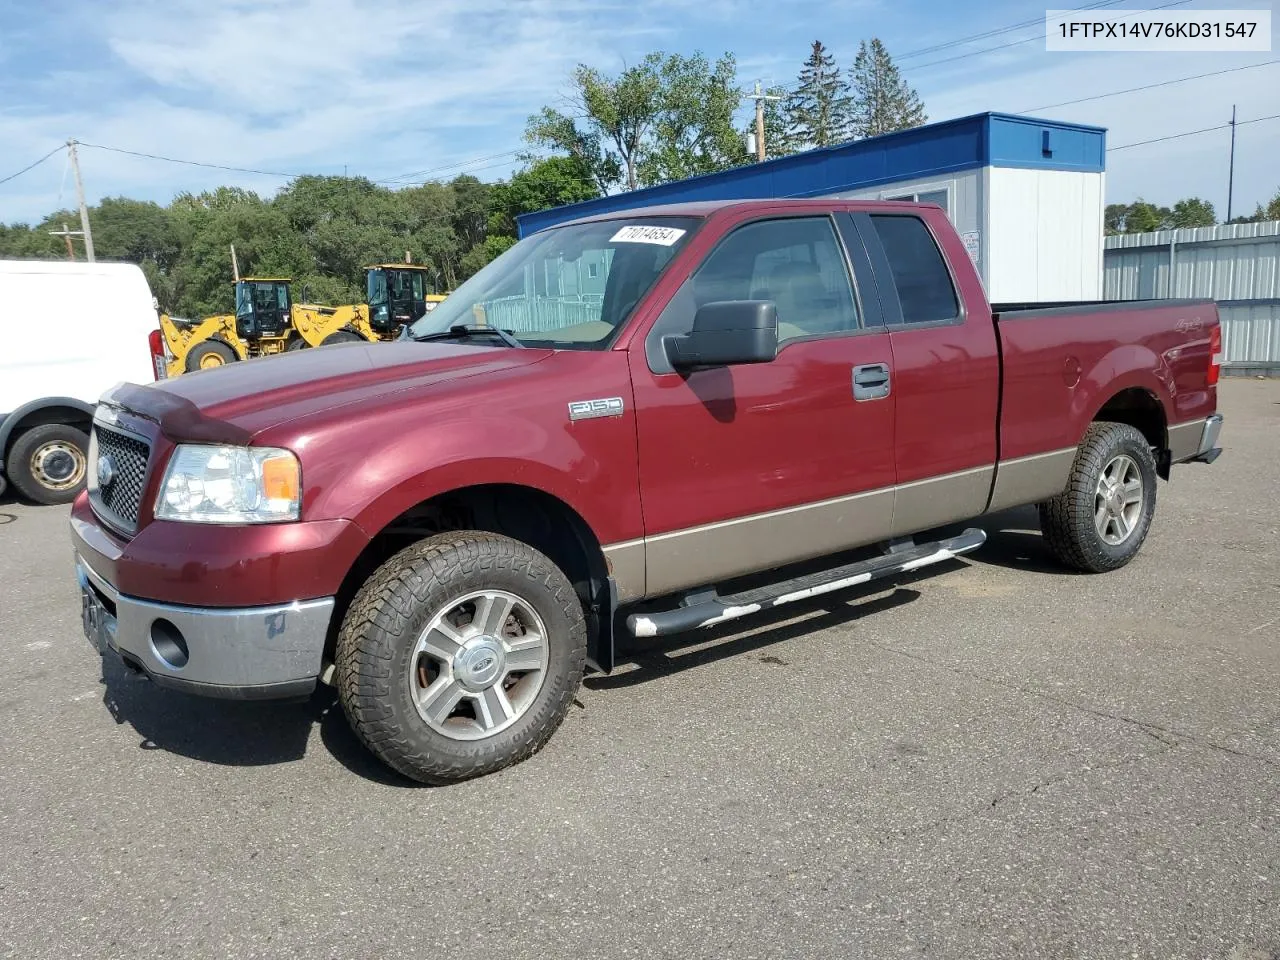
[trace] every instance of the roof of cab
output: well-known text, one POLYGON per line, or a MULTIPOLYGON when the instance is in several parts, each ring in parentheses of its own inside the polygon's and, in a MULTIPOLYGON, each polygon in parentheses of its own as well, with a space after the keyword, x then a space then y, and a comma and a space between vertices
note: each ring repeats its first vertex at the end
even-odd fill
POLYGON ((751 198, 708 201, 694 201, 648 206, 642 205, 586 215, 554 226, 566 226, 619 219, 630 219, 656 217, 692 217, 705 218, 721 211, 742 208, 815 210, 868 210, 936 207, 931 203, 911 203, 903 201, 829 198, 751 198))

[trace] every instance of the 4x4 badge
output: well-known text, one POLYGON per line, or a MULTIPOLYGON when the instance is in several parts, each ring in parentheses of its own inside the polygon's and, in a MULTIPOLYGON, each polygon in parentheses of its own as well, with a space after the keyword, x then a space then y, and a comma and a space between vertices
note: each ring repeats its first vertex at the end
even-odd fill
POLYGON ((625 406, 622 397, 607 398, 581 401, 573 401, 568 404, 569 418, 572 421, 591 418, 621 416, 625 406))

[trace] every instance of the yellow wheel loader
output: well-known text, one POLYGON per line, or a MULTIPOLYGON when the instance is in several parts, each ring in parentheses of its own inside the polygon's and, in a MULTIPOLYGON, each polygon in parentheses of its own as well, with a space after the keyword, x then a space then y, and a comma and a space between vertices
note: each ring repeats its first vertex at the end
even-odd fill
POLYGON ((235 315, 216 315, 197 321, 161 315, 160 323, 169 357, 168 370, 170 376, 221 366, 231 362, 286 351, 296 337, 292 321, 293 306, 290 302, 290 280, 286 278, 246 278, 235 281, 235 315))
POLYGON ((394 340, 403 326, 415 321, 434 308, 445 296, 432 292, 431 272, 428 266, 408 263, 387 263, 366 267, 366 303, 333 308, 308 305, 296 305, 293 314, 294 326, 300 336, 300 342, 290 345, 289 349, 362 339, 373 342, 394 340))
POLYGON ((292 303, 290 278, 245 278, 235 281, 236 314, 211 316, 197 322, 161 314, 160 321, 169 357, 168 376, 216 367, 239 360, 343 342, 393 340, 402 326, 418 319, 446 297, 426 291, 431 287, 428 267, 412 264, 384 264, 366 267, 367 303, 334 307, 292 303))

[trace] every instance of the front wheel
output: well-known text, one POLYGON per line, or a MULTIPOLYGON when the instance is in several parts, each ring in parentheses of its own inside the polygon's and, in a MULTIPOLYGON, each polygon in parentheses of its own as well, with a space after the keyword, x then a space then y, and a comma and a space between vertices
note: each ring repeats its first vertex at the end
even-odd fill
POLYGON ((238 360, 238 356, 230 345, 220 340, 213 339, 201 342, 191 349, 186 358, 185 367, 187 372, 193 372, 221 367, 238 360))
POLYGON ((336 680, 343 708, 357 736, 384 763, 413 780, 436 784, 465 780, 517 763, 537 752, 560 725, 581 683, 586 655, 586 631, 581 602, 567 578, 549 559, 526 544, 492 533, 443 533, 406 548, 382 565, 358 591, 345 617, 336 644, 336 680))
POLYGON ((1046 543, 1064 565, 1088 572, 1106 572, 1124 566, 1138 553, 1149 531, 1156 505, 1156 461, 1145 437, 1131 425, 1111 422, 1092 423, 1080 445, 1064 492, 1038 506, 1041 526, 1046 543))

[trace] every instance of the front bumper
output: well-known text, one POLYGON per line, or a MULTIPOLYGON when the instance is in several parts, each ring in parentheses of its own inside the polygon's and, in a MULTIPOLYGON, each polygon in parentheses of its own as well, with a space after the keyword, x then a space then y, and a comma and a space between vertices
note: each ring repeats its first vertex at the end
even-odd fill
POLYGON ((146 674, 159 685, 207 696, 237 699, 269 699, 307 695, 315 688, 334 605, 333 597, 269 606, 226 608, 169 605, 121 594, 77 554, 76 571, 81 591, 83 625, 87 638, 100 654, 118 654, 127 665, 146 674))

